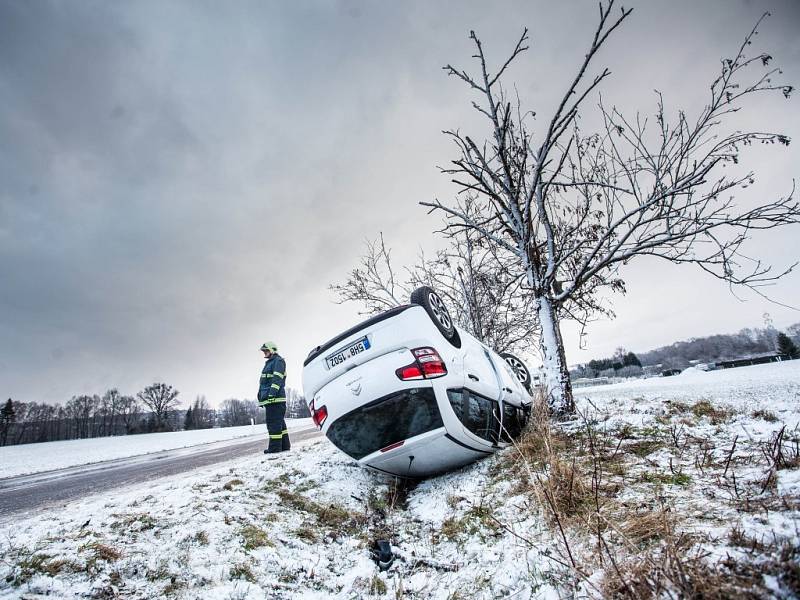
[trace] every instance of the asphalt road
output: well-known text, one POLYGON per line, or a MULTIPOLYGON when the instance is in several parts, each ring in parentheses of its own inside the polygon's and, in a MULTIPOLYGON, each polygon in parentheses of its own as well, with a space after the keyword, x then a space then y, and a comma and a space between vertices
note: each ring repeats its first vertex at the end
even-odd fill
MULTIPOLYGON (((81 499, 90 495, 178 474, 202 467, 249 455, 261 455, 265 446, 265 434, 246 438, 239 442, 219 442, 92 464, 0 480, 0 520, 17 513, 34 513, 50 507, 81 499)), ((315 427, 290 432, 292 443, 323 435, 315 427)))

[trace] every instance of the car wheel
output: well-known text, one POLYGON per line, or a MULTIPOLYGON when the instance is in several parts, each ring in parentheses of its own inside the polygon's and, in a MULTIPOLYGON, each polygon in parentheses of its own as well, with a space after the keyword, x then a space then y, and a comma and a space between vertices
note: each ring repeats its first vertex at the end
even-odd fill
POLYGON ((410 298, 411 303, 419 305, 424 308, 439 331, 440 331, 447 341, 456 346, 460 346, 460 339, 453 320, 440 295, 434 290, 426 285, 413 291, 410 298))
POLYGON ((531 379, 531 375, 526 365, 518 358, 512 354, 508 353, 499 354, 511 368, 514 374, 518 380, 526 389, 530 389, 531 379))

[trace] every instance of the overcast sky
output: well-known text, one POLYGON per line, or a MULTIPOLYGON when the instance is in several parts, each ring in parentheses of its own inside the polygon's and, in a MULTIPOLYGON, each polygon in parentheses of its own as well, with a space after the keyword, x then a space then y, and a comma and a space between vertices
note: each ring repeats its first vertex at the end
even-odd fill
MULTIPOLYGON (((547 116, 586 49, 597 18, 596 2, 203 2, 145 1, 117 2, 0 0, 0 396, 26 401, 64 402, 77 393, 101 393, 112 386, 130 394, 157 380, 175 385, 185 403, 204 393, 213 405, 229 397, 254 397, 263 360, 257 347, 268 338, 277 342, 289 366, 289 385, 299 387, 302 361, 311 348, 358 321, 357 307, 335 305, 328 284, 343 280, 363 250, 362 241, 383 232, 399 263, 412 260, 420 248, 436 248, 439 217, 427 215, 418 201, 452 198, 455 189, 436 168, 456 156, 440 130, 459 127, 478 138, 487 135, 471 112, 469 91, 440 69, 446 63, 470 66, 469 29, 479 33, 490 56, 503 60, 524 26, 530 27, 531 49, 510 72, 527 107, 547 116)), ((795 0, 625 2, 636 10, 598 58, 614 72, 602 89, 604 102, 652 114, 656 88, 670 105, 697 114, 719 65, 766 9, 774 15, 763 24, 756 50, 770 51, 788 83, 800 84, 800 4, 795 0)), ((627 266, 628 296, 614 298, 617 320, 593 324, 582 351, 574 330, 565 329, 570 364, 602 356, 620 345, 639 352, 688 337, 761 325, 767 311, 778 327, 800 321, 800 313, 772 305, 748 292, 734 298, 725 286, 694 269, 644 261, 627 266)), ((760 176, 744 203, 788 193, 800 163, 800 112, 797 100, 764 99, 739 116, 742 127, 781 131, 797 140, 788 148, 755 148, 743 158, 760 176)), ((781 266, 799 259, 798 228, 756 236, 750 251, 781 266)), ((800 274, 793 274, 769 291, 776 299, 800 306, 800 274)))

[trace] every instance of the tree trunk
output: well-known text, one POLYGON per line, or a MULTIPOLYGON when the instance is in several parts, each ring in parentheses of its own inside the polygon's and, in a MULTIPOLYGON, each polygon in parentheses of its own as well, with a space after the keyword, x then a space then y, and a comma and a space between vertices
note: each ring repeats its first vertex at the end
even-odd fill
POLYGON ((540 347, 542 354, 544 372, 551 413, 560 416, 571 414, 575 413, 575 408, 570 380, 557 313, 549 298, 542 297, 537 299, 537 310, 542 334, 540 340, 540 347))

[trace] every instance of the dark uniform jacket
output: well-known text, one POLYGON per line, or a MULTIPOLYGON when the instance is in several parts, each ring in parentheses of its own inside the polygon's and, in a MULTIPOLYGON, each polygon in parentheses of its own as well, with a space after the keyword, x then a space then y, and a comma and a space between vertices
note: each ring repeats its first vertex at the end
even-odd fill
POLYGON ((266 361, 261 374, 258 396, 259 405, 265 405, 277 402, 285 402, 285 385, 286 369, 284 359, 274 352, 273 355, 266 361))

